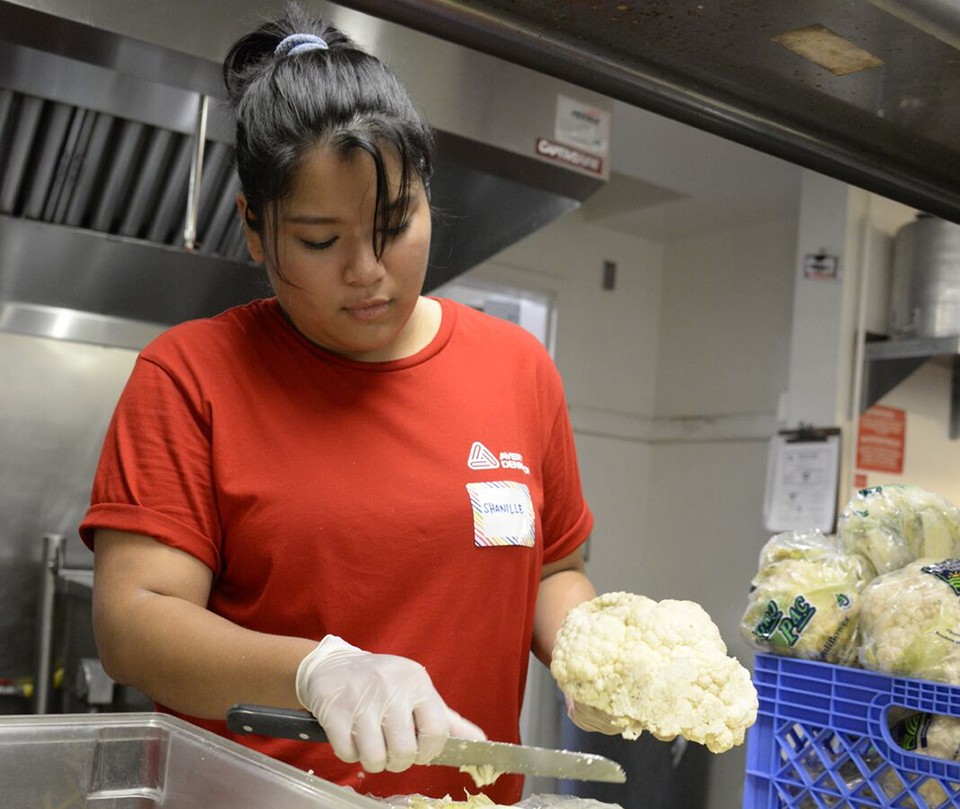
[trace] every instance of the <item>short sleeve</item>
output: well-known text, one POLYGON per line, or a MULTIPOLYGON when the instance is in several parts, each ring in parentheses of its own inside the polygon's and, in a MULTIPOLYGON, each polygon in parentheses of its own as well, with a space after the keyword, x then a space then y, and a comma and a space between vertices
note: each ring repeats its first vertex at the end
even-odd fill
POLYGON ((220 531, 211 471, 210 410, 196 387, 190 384, 188 373, 177 378, 166 368, 142 355, 136 362, 110 422, 92 487, 91 504, 80 527, 80 536, 91 549, 96 529, 112 529, 147 535, 197 557, 216 573, 220 562, 220 531))
MULTIPOLYGON (((544 562, 553 562, 576 550, 589 536, 594 524, 594 518, 583 493, 574 435, 567 405, 560 389, 560 402, 547 437, 543 466, 544 501, 542 519, 544 538, 544 562)), ((556 383, 560 387, 559 377, 556 383)))

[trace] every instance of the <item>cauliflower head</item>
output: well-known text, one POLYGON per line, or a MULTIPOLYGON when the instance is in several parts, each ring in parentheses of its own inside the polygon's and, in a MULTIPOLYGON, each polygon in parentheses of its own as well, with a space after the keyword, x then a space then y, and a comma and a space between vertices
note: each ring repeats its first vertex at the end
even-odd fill
POLYGON ((860 490, 851 498, 838 519, 838 536, 843 549, 849 553, 859 553, 868 559, 878 575, 894 571, 920 558, 946 558, 960 555, 960 509, 941 496, 910 484, 891 484, 860 490))
POLYGON ((794 657, 847 665, 855 663, 858 655, 860 592, 874 574, 863 556, 843 553, 835 538, 826 536, 818 531, 780 533, 768 540, 761 551, 757 574, 752 580, 748 603, 740 624, 740 634, 749 645, 760 651, 794 657))
POLYGON ((899 676, 937 681, 960 685, 960 559, 920 559, 899 570, 877 577, 865 587, 862 593, 860 622, 862 635, 859 659, 864 668, 899 676))
POLYGON ((626 739, 636 739, 645 729, 661 740, 679 736, 705 745, 711 752, 721 753, 743 742, 745 732, 757 719, 758 699, 748 671, 734 658, 729 656, 719 630, 701 606, 692 601, 652 599, 631 593, 605 593, 570 610, 558 634, 550 670, 566 697, 607 713, 626 739))

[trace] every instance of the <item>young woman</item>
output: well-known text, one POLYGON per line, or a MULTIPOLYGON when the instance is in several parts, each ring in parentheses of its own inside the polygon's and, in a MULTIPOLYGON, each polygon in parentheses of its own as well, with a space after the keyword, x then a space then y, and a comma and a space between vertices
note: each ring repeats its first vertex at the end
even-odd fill
MULTIPOLYGON (((558 373, 539 343, 519 328, 452 302, 421 295, 430 244, 431 131, 390 71, 339 31, 292 8, 233 45, 223 71, 236 114, 239 209, 252 257, 265 265, 275 296, 173 328, 142 351, 111 422, 81 535, 95 551, 94 620, 104 666, 116 680, 139 687, 165 709, 227 736, 223 718, 230 705, 241 702, 307 708, 327 730, 331 746, 244 736, 237 740, 331 780, 377 795, 416 793, 437 797, 478 791, 471 778, 450 767, 425 766, 450 735, 518 742, 518 723, 529 652, 548 663, 556 631, 570 607, 594 596, 580 552, 594 521, 582 494, 571 429, 558 373)), ((499 804, 519 800, 522 780, 505 774, 483 790, 499 804)), ((591 713, 590 728, 613 731, 591 713)))

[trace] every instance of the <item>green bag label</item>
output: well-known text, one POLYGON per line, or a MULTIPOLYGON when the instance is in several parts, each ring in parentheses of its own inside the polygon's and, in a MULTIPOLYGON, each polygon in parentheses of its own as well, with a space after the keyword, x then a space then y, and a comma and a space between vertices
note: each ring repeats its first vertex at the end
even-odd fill
POLYGON ((762 640, 769 641, 773 638, 774 634, 778 634, 788 646, 792 647, 796 645, 805 629, 816 612, 816 608, 808 602, 803 595, 798 595, 785 614, 776 601, 770 600, 765 608, 764 615, 753 631, 756 636, 762 640))
POLYGON ((929 713, 911 715, 894 726, 891 730, 891 735, 895 742, 904 750, 913 751, 927 747, 926 737, 932 718, 929 713))
POLYGON ((960 559, 949 559, 937 564, 927 565, 920 568, 922 572, 932 575, 946 583, 953 590, 954 594, 960 597, 960 559))

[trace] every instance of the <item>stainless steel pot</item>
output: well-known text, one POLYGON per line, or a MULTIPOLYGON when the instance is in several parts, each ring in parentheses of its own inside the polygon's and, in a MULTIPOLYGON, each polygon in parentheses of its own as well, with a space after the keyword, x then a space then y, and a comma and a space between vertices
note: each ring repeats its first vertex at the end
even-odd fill
POLYGON ((938 337, 960 334, 960 225, 920 213, 916 219, 900 228, 895 238, 889 313, 889 330, 893 337, 938 337))

